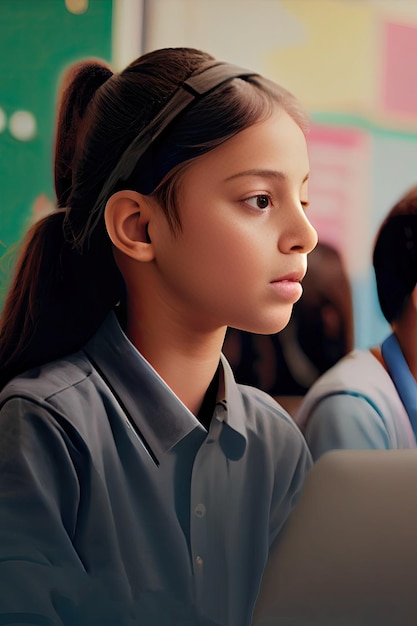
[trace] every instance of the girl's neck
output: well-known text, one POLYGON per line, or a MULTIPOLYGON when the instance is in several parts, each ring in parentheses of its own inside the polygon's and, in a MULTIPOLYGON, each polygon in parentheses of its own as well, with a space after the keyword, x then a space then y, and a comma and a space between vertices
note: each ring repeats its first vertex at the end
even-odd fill
MULTIPOLYGON (((217 329, 210 332, 183 327, 171 319, 160 320, 155 315, 149 320, 128 311, 126 333, 130 340, 173 391, 194 415, 198 413, 209 385, 212 380, 218 366, 226 328, 217 329)), ((222 392, 222 383, 219 390, 222 392)))

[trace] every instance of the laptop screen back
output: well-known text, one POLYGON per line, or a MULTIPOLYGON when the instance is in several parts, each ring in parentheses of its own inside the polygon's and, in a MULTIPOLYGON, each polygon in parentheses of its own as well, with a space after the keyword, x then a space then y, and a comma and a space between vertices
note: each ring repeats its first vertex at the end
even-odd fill
POLYGON ((254 614, 253 626, 414 626, 417 622, 417 450, 370 451, 345 450, 327 453, 316 463, 307 477, 304 489, 280 539, 271 549, 254 614))

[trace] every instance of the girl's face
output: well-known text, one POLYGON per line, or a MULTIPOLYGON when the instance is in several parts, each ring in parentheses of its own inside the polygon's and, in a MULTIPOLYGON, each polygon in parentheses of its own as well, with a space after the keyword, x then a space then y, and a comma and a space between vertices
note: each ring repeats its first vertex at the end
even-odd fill
POLYGON ((173 235, 161 211, 157 211, 151 222, 159 294, 174 316, 182 317, 191 330, 213 330, 223 326, 229 326, 256 333, 271 334, 279 331, 288 323, 294 303, 300 298, 302 291, 300 283, 306 271, 307 255, 317 244, 317 233, 306 218, 305 210, 308 204, 307 183, 309 164, 306 142, 302 131, 287 113, 276 109, 271 117, 246 129, 192 163, 183 176, 178 196, 179 214, 183 230, 173 235))

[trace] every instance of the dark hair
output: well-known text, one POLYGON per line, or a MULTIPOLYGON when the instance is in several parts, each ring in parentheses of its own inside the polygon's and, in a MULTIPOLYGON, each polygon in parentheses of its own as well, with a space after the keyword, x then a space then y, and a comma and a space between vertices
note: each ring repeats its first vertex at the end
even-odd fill
POLYGON ((329 243, 320 242, 309 255, 309 264, 306 277, 303 282, 303 295, 294 307, 294 315, 297 325, 297 333, 298 341, 304 352, 315 366, 320 375, 353 349, 354 341, 353 296, 349 276, 341 253, 338 248, 329 243))
MULTIPOLYGON (((96 60, 85 61, 70 67, 64 78, 57 119, 55 149, 55 185, 57 210, 34 225, 27 234, 6 300, 0 325, 0 388, 15 374, 80 349, 97 329, 111 309, 124 298, 124 282, 114 261, 112 247, 100 211, 92 229, 88 227, 99 196, 125 151, 175 94, 184 81, 220 63, 207 53, 189 48, 173 48, 153 51, 138 58, 119 74, 113 74, 105 64, 96 60)), ((308 124, 307 117, 292 94, 267 79, 251 74, 242 79, 233 77, 194 102, 175 118, 137 161, 130 176, 124 181, 116 181, 98 209, 102 209, 109 196, 120 188, 134 189, 144 194, 153 194, 165 212, 172 229, 181 227, 177 204, 177 193, 182 173, 190 162, 254 123, 267 117, 275 105, 285 110, 305 132, 308 124)))
POLYGON ((412 292, 417 284, 417 185, 406 193, 392 208, 381 225, 376 237, 373 254, 373 264, 380 307, 385 318, 390 324, 401 317, 409 301, 412 292))

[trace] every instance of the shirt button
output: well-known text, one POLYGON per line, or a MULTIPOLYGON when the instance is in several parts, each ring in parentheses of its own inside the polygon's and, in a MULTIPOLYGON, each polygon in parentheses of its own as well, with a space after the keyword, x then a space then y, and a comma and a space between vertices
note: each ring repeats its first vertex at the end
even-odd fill
POLYGON ((201 556, 197 556, 195 559, 195 561, 197 568, 201 569, 203 565, 203 558, 201 556))
POLYGON ((206 513, 206 509, 204 505, 200 503, 200 504, 197 505, 194 510, 195 515, 200 518, 204 517, 206 513))

